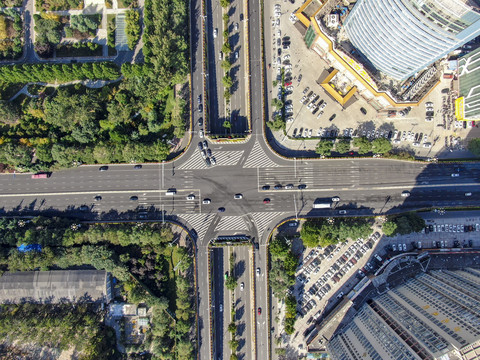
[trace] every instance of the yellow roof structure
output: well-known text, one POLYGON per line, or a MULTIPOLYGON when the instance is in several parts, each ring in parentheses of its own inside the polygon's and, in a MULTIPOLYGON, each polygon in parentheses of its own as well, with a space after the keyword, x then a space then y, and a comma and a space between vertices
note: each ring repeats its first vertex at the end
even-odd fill
POLYGON ((339 91, 335 89, 335 85, 329 82, 337 75, 338 71, 339 70, 335 69, 325 78, 325 80, 321 82, 320 86, 326 90, 335 100, 343 106, 345 106, 346 102, 354 95, 358 87, 354 86, 344 95, 342 95, 339 91))

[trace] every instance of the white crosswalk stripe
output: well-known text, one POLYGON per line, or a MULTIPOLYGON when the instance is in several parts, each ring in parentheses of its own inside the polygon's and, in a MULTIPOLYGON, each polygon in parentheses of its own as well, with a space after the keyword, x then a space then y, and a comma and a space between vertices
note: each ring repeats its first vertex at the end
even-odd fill
POLYGON ((209 213, 207 214, 200 214, 179 214, 178 217, 187 221, 190 226, 196 231, 199 240, 203 239, 210 225, 212 220, 216 214, 209 213))
POLYGON ((250 153, 243 166, 245 168, 251 168, 260 167, 264 168, 269 167, 278 167, 279 165, 272 161, 267 155, 261 147, 258 141, 256 141, 250 153))
POLYGON ((242 216, 223 216, 218 224, 215 229, 215 231, 240 230, 247 230, 247 227, 245 222, 242 216))
POLYGON ((263 234, 272 220, 278 216, 284 214, 288 214, 284 212, 258 212, 256 213, 251 213, 250 215, 252 216, 258 232, 259 239, 262 239, 263 234))
MULTIPOLYGON (((216 166, 232 166, 237 165, 240 159, 244 152, 242 149, 237 151, 214 151, 212 154, 216 161, 216 166)), ((185 169, 207 169, 207 166, 199 151, 195 151, 193 155, 186 161, 181 165, 177 168, 184 170, 185 169)))

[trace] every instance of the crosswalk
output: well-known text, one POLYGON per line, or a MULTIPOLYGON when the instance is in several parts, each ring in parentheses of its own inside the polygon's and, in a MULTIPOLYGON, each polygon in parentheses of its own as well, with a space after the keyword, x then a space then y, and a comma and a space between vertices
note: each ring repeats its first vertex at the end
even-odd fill
POLYGON ((258 141, 256 141, 250 153, 243 166, 245 168, 254 168, 259 167, 263 168, 270 167, 278 167, 279 165, 269 158, 265 152, 261 147, 258 141))
POLYGON ((215 229, 215 231, 224 231, 243 230, 247 230, 247 226, 243 217, 244 216, 223 216, 220 221, 217 225, 215 229))
POLYGON ((256 226, 257 231, 258 233, 259 239, 262 239, 262 237, 268 226, 272 220, 281 215, 285 215, 288 213, 284 212, 255 212, 257 213, 253 213, 249 214, 251 215, 256 226))
POLYGON ((200 214, 179 214, 178 217, 185 220, 196 232, 199 240, 203 239, 210 225, 213 218, 214 218, 215 214, 210 213, 206 214, 200 214))
MULTIPOLYGON (((216 161, 216 165, 212 165, 211 168, 218 166, 233 166, 238 164, 245 150, 239 150, 237 151, 214 151, 212 154, 216 161)), ((177 168, 184 170, 189 169, 206 169, 208 168, 206 164, 199 151, 195 151, 193 155, 186 161, 181 165, 177 168)))

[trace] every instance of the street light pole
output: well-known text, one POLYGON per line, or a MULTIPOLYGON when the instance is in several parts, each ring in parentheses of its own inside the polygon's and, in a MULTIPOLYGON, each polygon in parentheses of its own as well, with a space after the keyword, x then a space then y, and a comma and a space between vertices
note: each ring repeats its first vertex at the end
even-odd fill
POLYGON ((293 195, 294 199, 295 215, 297 221, 298 221, 297 208, 296 201, 295 192, 293 195))

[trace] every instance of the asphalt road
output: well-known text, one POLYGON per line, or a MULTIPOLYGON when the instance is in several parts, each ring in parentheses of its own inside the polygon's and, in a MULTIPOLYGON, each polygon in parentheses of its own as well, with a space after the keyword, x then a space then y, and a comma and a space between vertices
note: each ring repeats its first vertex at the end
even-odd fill
POLYGON ((228 346, 228 341, 224 343, 224 338, 229 336, 227 328, 229 323, 228 318, 229 310, 228 293, 225 284, 224 274, 228 269, 228 252, 224 251, 224 248, 214 248, 211 253, 211 263, 213 284, 212 285, 212 299, 213 305, 211 310, 214 328, 214 352, 217 357, 224 358, 224 354, 227 354, 230 350, 228 346))

